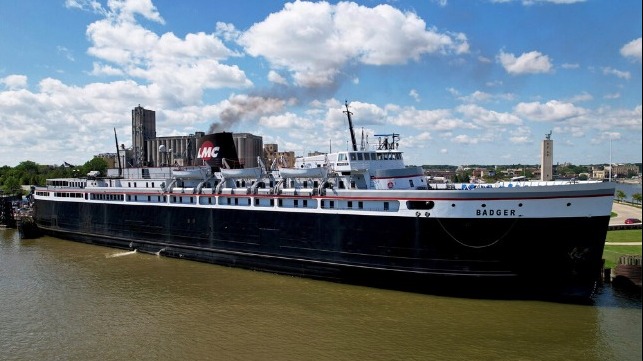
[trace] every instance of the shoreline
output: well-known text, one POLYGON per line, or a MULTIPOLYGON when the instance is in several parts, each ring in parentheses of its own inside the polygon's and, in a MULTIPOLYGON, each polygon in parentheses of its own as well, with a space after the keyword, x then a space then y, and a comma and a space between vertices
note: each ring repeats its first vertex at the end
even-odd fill
POLYGON ((638 185, 641 185, 642 183, 640 179, 625 179, 623 180, 615 180, 612 182, 616 183, 621 184, 638 185))

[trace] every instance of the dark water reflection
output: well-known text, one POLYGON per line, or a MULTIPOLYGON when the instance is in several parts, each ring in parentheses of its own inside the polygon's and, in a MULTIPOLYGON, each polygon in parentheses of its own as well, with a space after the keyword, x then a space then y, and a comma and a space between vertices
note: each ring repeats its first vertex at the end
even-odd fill
POLYGON ((235 269, 92 246, 47 237, 34 240, 19 240, 15 231, 5 230, 0 232, 0 360, 370 360, 641 360, 641 293, 625 293, 606 286, 596 296, 592 305, 578 305, 550 302, 515 300, 484 300, 435 296, 330 283, 235 269))

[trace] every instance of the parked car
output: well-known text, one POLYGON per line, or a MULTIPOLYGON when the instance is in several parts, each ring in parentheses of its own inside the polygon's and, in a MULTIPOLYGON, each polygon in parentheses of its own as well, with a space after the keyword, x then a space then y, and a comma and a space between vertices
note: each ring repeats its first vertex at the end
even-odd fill
POLYGON ((627 224, 632 224, 641 223, 641 221, 640 219, 632 218, 628 218, 626 219, 625 219, 624 223, 627 224))

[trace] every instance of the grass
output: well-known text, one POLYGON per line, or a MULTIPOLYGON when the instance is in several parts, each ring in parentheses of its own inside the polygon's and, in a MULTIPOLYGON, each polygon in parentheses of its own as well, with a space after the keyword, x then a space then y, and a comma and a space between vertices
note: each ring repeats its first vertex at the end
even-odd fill
MULTIPOLYGON (((605 245, 603 253, 603 259, 605 259, 605 268, 614 268, 616 265, 620 256, 625 255, 642 255, 642 245, 605 245)), ((607 233, 606 242, 617 242, 621 243, 636 242, 642 242, 642 229, 635 229, 633 230, 622 230, 608 231, 607 233)))

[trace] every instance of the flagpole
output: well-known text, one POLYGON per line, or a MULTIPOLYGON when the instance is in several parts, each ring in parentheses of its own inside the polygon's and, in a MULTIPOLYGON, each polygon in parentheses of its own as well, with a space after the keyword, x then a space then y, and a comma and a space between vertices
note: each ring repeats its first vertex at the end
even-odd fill
POLYGON ((609 182, 613 181, 612 180, 612 138, 610 133, 610 139, 609 158, 609 163, 610 161, 609 168, 609 182))

